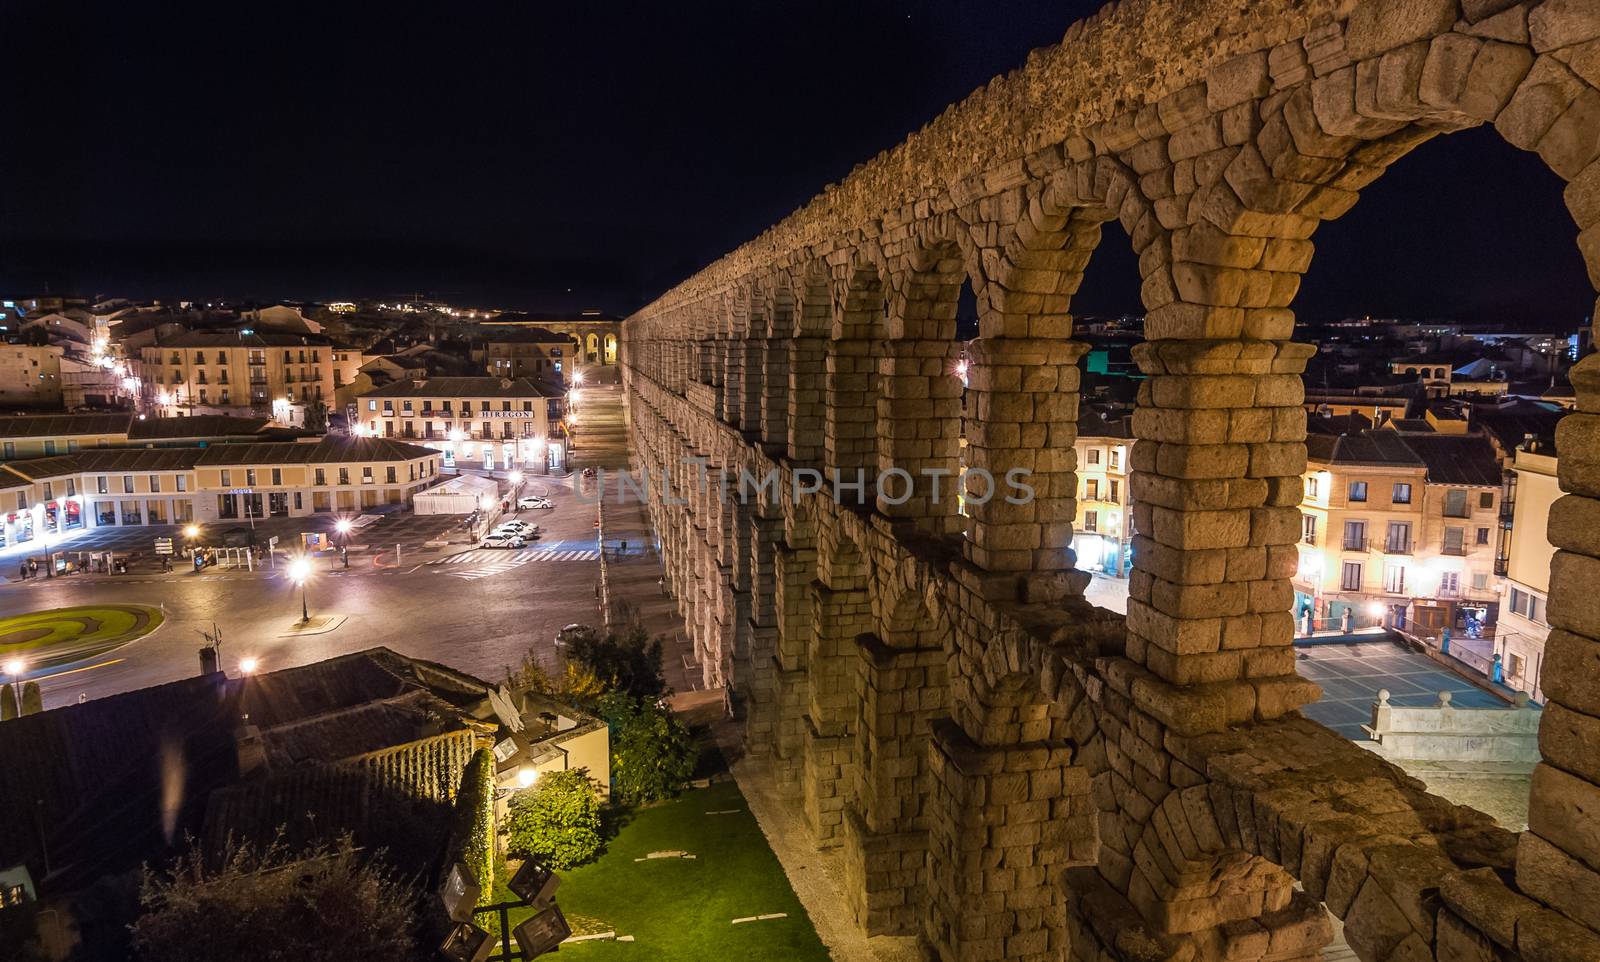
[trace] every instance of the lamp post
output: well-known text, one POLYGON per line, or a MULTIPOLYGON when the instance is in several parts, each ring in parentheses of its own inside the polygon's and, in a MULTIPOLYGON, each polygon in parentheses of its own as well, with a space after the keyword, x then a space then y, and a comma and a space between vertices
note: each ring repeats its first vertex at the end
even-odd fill
POLYGON ((14 702, 20 717, 21 709, 21 691, 20 687, 21 675, 26 669, 26 663, 21 658, 14 658, 6 661, 3 667, 4 673, 11 679, 6 685, 12 689, 14 702))
POLYGON ((353 527, 352 522, 347 518, 341 518, 336 521, 335 529, 339 544, 341 560, 344 568, 348 569, 348 561, 347 546, 349 534, 353 527))
POLYGON ((307 599, 307 585, 311 572, 310 562, 302 555, 291 562, 289 569, 289 574, 302 590, 302 624, 309 623, 309 615, 307 599))

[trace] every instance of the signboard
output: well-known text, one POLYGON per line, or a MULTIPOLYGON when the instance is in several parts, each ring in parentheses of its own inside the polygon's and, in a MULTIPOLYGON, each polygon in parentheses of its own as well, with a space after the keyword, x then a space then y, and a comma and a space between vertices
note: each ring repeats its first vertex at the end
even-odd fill
POLYGON ((533 959, 557 948, 572 932, 558 905, 551 907, 528 919, 513 930, 513 936, 525 959, 533 959))
POLYGON ((268 545, 269 549, 276 547, 279 541, 279 536, 271 536, 268 540, 268 545))
POLYGON ((154 552, 158 555, 171 555, 173 552, 173 542, 171 538, 157 538, 154 542, 154 552))

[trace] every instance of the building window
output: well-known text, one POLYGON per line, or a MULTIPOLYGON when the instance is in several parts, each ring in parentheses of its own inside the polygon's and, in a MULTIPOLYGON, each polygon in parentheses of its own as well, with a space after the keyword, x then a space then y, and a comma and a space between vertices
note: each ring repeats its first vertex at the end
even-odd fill
POLYGON ((1402 594, 1405 590, 1405 578, 1406 568, 1402 565, 1390 565, 1385 568, 1384 589, 1387 593, 1402 594))
POLYGON ((386 466, 386 482, 391 484, 397 482, 397 470, 395 466, 386 466))
POLYGON ((314 469, 314 486, 323 486, 326 484, 325 469, 319 467, 314 469))
POLYGON ((220 471, 220 482, 223 487, 231 486, 231 471, 226 469, 220 471))
POLYGON ((1112 448, 1109 453, 1109 468, 1113 470, 1120 470, 1120 460, 1121 448, 1112 448))
POLYGON ((1493 492, 1484 492, 1480 493, 1479 504, 1481 509, 1491 509, 1494 505, 1494 496, 1493 492))
POLYGON ((1085 498, 1088 500, 1098 500, 1098 479, 1091 478, 1085 480, 1085 498))
POLYGON ((1488 574, 1485 572, 1473 572, 1471 579, 1471 585, 1474 590, 1486 590, 1488 586, 1488 574))
POLYGON ((1084 512, 1084 529, 1088 532, 1097 532, 1097 511, 1089 510, 1084 512))
POLYGON ((69 478, 66 483, 66 496, 70 498, 77 495, 75 480, 69 478))
POLYGON ((280 486, 283 484, 282 477, 282 471, 278 468, 271 469, 272 486, 280 486))
POLYGON ((1386 551, 1390 553, 1409 554, 1411 550, 1411 543, 1410 538, 1411 526, 1409 522, 1390 522, 1388 526, 1386 545, 1386 551))
POLYGON ((369 484, 373 483, 373 472, 371 466, 364 466, 362 469, 362 484, 369 484))
POLYGON ((149 491, 152 493, 160 493, 161 490, 160 479, 159 475, 150 475, 148 479, 149 483, 149 491))
POLYGON ((175 476, 176 491, 181 492, 185 492, 187 489, 187 480, 186 475, 179 475, 175 476))
POLYGON ((1363 481, 1351 481, 1349 487, 1349 492, 1348 499, 1352 502, 1367 502, 1367 482, 1363 481))
POLYGON ((43 447, 43 453, 46 455, 55 455, 57 451, 55 440, 45 440, 43 447))
POLYGON ((1465 528, 1457 526, 1445 527, 1444 536, 1443 553, 1449 555, 1461 555, 1465 554, 1464 539, 1465 528))
POLYGON ((1112 479, 1108 481, 1109 489, 1108 500, 1113 502, 1120 503, 1119 490, 1119 480, 1112 479))
POLYGON ((1100 450, 1097 448, 1089 448, 1087 452, 1087 463, 1091 465, 1096 465, 1100 464, 1100 450))
POLYGON ((1392 503, 1397 504, 1411 504, 1411 485, 1408 483, 1395 483, 1393 487, 1392 499, 1392 503))
POLYGON ((339 470, 339 485, 346 485, 350 484, 348 468, 341 467, 339 470))
POLYGON ((246 487, 255 487, 257 484, 257 474, 256 469, 246 469, 246 487))
POLYGON ((1317 520, 1316 516, 1308 514, 1303 514, 1302 533, 1302 540, 1304 544, 1316 545, 1317 524, 1317 520))
POLYGON ((1319 497, 1319 479, 1313 475, 1305 479, 1305 498, 1314 500, 1319 497))
POLYGON ((1343 550, 1354 550, 1358 551, 1366 549, 1366 528, 1365 521, 1346 521, 1344 526, 1343 545, 1343 550))
POLYGON ((123 493, 134 493, 135 489, 134 478, 130 475, 128 476, 123 476, 123 493))
POLYGON ((47 481, 43 483, 43 498, 46 502, 54 500, 53 483, 47 481))
POLYGON ((4 458, 8 460, 15 458, 16 451, 14 442, 7 441, 3 443, 3 450, 4 458))
POLYGON ((1453 597, 1459 595, 1459 573, 1453 571, 1441 572, 1439 593, 1441 597, 1453 597))
POLYGON ((1445 492, 1444 514, 1448 517, 1460 518, 1469 516, 1467 505, 1467 492, 1462 489, 1450 489, 1445 492))
POLYGON ((1490 529, 1486 527, 1480 527, 1476 529, 1476 545, 1489 545, 1490 529))
POLYGON ((108 476, 98 476, 96 481, 98 494, 104 494, 108 493, 108 476))
POLYGON ((1363 572, 1363 565, 1359 562, 1344 562, 1342 566, 1341 583, 1341 590, 1350 591, 1358 591, 1362 588, 1363 572))

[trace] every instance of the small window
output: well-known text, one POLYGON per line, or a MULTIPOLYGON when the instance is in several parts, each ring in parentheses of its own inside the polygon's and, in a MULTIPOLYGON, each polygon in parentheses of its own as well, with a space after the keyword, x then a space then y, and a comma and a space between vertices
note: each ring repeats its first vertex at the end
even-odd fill
POLYGON ((377 411, 377 401, 369 399, 368 404, 368 411, 377 411))
POLYGON ((1462 489, 1451 489, 1446 491, 1444 513, 1448 517, 1464 517, 1468 516, 1467 503, 1467 492, 1462 489))
POLYGON ((1120 503, 1119 490, 1119 480, 1112 479, 1108 481, 1109 489, 1108 500, 1116 503, 1120 503))
POLYGON ((369 466, 364 466, 362 469, 362 484, 369 484, 373 483, 373 469, 369 466))
POLYGON ((339 485, 346 485, 350 484, 348 468, 341 467, 339 470, 339 485))
POLYGON ((1480 527, 1476 529, 1476 545, 1489 545, 1490 529, 1486 527, 1480 527))
POLYGON ((246 469, 246 487, 255 487, 257 484, 257 473, 256 469, 246 469))
POLYGON ((187 489, 187 480, 186 475, 179 475, 175 476, 175 483, 176 491, 181 492, 185 492, 187 489))
POLYGON ((96 480, 97 486, 97 493, 102 494, 108 493, 108 476, 98 476, 96 480))
POLYGON ((1392 594, 1402 594, 1405 590, 1406 567, 1402 565, 1388 565, 1385 570, 1384 587, 1385 591, 1392 594))
POLYGON ((134 476, 123 476, 123 489, 124 493, 133 493, 135 490, 134 476))
POLYGON ((149 491, 152 493, 160 493, 161 489, 160 479, 160 475, 149 475, 149 491))
POLYGON ((1085 480, 1085 496, 1086 500, 1098 500, 1099 489, 1098 486, 1098 479, 1090 478, 1085 480))
POLYGON ((1317 520, 1316 516, 1304 513, 1302 523, 1302 542, 1312 545, 1316 544, 1317 524, 1317 520))
POLYGON ((1349 492, 1348 499, 1352 502, 1367 502, 1367 482, 1363 481, 1351 481, 1349 487, 1349 492))
POLYGON ((220 482, 223 487, 227 487, 231 486, 231 471, 226 469, 220 471, 221 478, 220 482))
POLYGON ((1116 470, 1120 468, 1120 462, 1121 448, 1112 448, 1109 453, 1109 468, 1116 470))
POLYGON ((1474 590, 1486 590, 1488 585, 1488 574, 1485 572, 1473 572, 1471 579, 1471 585, 1474 590))
POLYGON ((1312 500, 1319 498, 1319 479, 1313 475, 1305 479, 1305 497, 1312 500))
POLYGON ((1093 532, 1097 531, 1097 511, 1089 510, 1084 512, 1084 530, 1088 532, 1093 532))
POLYGON ((282 471, 278 468, 273 468, 271 471, 272 486, 280 486, 283 484, 282 477, 282 471))
POLYGON ((1494 505, 1494 496, 1493 492, 1481 492, 1479 500, 1479 505, 1481 509, 1491 509, 1494 505))
POLYGON ((1091 465, 1096 465, 1100 464, 1100 450, 1097 448, 1089 448, 1087 454, 1087 463, 1091 465))
POLYGON ((1411 490, 1412 486, 1408 483, 1395 483, 1393 487, 1392 499, 1392 503, 1397 504, 1411 504, 1411 490))
POLYGON ((386 483, 396 483, 397 479, 397 469, 393 466, 386 466, 386 483))
POLYGON ((326 480, 325 469, 319 467, 314 469, 314 485, 318 486, 322 486, 326 485, 326 480))
POLYGON ((1363 565, 1359 562, 1344 562, 1342 566, 1341 590, 1350 591, 1356 591, 1361 590, 1363 577, 1363 565))

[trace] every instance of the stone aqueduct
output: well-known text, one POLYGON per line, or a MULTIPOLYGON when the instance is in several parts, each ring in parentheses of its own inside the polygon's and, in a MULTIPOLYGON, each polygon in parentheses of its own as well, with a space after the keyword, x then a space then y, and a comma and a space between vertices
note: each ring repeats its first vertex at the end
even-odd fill
POLYGON ((1305 456, 1301 372, 1313 349, 1294 342, 1292 304, 1319 223, 1347 211, 1387 168, 1424 140, 1486 123, 1561 175, 1593 281, 1600 275, 1600 1, 1581 0, 1128 0, 1100 12, 784 220, 639 311, 624 326, 628 412, 641 466, 672 480, 650 495, 670 580, 711 684, 730 685, 745 716, 749 751, 768 753, 820 846, 842 847, 848 907, 868 933, 914 935, 936 960, 1313 960, 1330 936, 1325 904, 1362 960, 1600 961, 1600 454, 1600 357, 1575 370, 1579 408, 1560 427, 1562 499, 1556 507, 1542 764, 1534 776, 1528 831, 1518 835, 1425 792, 1418 782, 1296 713, 1317 691, 1296 675, 1289 610, 1305 456), (1106 222, 1116 218, 1137 248, 1148 315, 1134 445, 1137 557, 1126 618, 1087 605, 1071 553, 1077 370, 1069 303, 1106 222), (796 470, 945 470, 1030 468, 1037 498, 1020 506, 995 498, 960 515, 953 499, 795 492, 796 470), (966 397, 953 371, 956 300, 965 280, 980 304, 966 397), (739 470, 786 478, 745 503, 734 490, 739 470), (704 458, 708 484, 680 467, 704 458))

